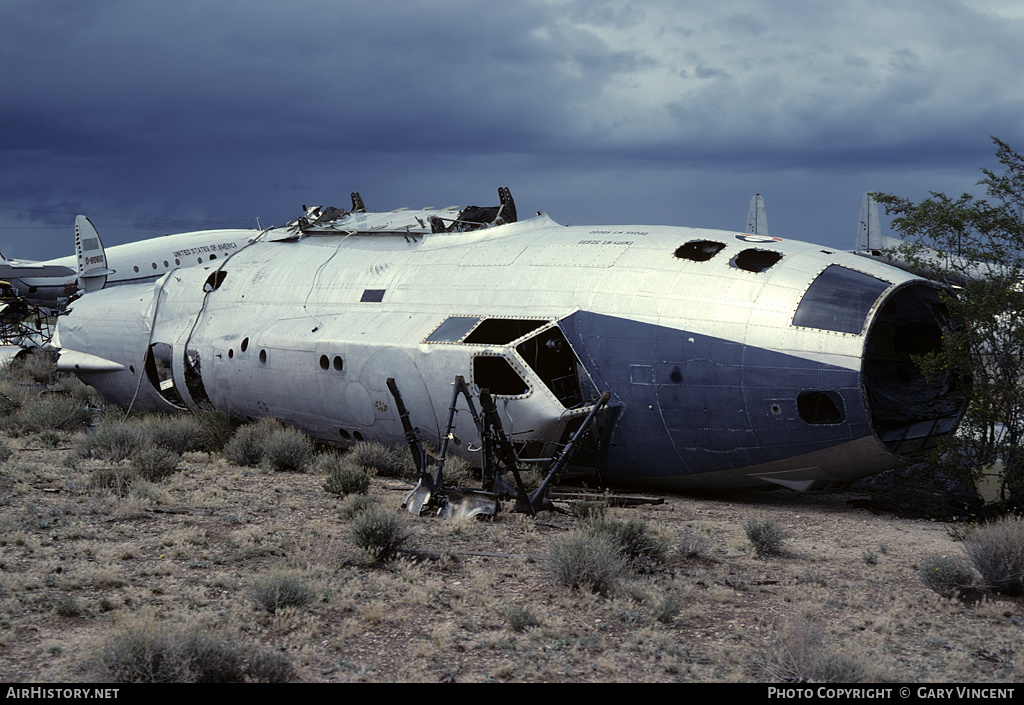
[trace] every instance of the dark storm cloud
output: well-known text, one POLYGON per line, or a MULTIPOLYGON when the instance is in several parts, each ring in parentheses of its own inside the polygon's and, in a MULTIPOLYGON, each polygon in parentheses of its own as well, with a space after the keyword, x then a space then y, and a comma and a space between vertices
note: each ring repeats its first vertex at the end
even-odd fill
POLYGON ((777 222, 793 236, 815 237, 850 207, 852 224, 861 192, 969 188, 991 158, 990 133, 1011 141, 1022 136, 1019 80, 1021 15, 997 3, 931 2, 734 2, 712 7, 702 2, 376 2, 347 6, 316 0, 288 3, 183 0, 173 3, 97 0, 88 3, 9 0, 0 7, 0 88, 5 97, 0 122, 0 250, 41 258, 69 252, 73 212, 91 213, 106 241, 115 242, 165 231, 288 220, 303 202, 346 203, 349 191, 360 190, 373 208, 490 202, 498 185, 511 185, 524 213, 541 208, 566 222, 661 222, 741 228, 749 195, 764 192, 774 232, 777 222), (66 227, 42 229, 64 217, 66 227))

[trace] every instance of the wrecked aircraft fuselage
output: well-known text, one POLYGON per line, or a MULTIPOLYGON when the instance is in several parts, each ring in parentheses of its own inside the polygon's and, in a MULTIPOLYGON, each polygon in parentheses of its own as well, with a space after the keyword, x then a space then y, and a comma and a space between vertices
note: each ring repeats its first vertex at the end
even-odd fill
MULTIPOLYGON (((910 356, 936 348, 948 323, 937 285, 881 263, 780 238, 710 230, 658 226, 564 227, 544 216, 488 227, 438 227, 438 223, 458 222, 458 210, 343 215, 328 226, 269 230, 260 240, 209 266, 171 271, 155 283, 88 293, 59 321, 60 364, 120 406, 161 410, 214 407, 242 420, 274 416, 323 441, 347 446, 362 439, 401 442, 404 433, 385 382, 395 378, 424 442, 435 442, 444 428, 453 377, 462 375, 472 390, 488 389, 520 458, 549 458, 583 421, 604 390, 612 394, 590 441, 572 462, 593 469, 604 483, 643 488, 729 487, 777 484, 804 491, 845 483, 919 458, 956 427, 964 404, 955 379, 925 379, 910 356)), ((457 428, 463 454, 481 445, 472 423, 457 428)))

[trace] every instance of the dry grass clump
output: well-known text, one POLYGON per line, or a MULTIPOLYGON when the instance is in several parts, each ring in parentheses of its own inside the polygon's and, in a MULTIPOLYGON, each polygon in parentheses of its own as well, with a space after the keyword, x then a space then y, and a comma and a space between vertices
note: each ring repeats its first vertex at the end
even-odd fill
POLYGON ((350 529, 350 535, 357 547, 367 552, 375 561, 384 562, 391 560, 410 539, 410 535, 407 531, 402 517, 393 512, 373 507, 363 510, 354 517, 350 529))
POLYGON ((687 527, 682 533, 677 543, 677 550, 684 558, 707 558, 711 553, 714 545, 712 540, 708 534, 703 532, 697 531, 687 527))
POLYGON ((857 657, 833 651, 826 646, 820 631, 801 614, 794 614, 785 619, 778 630, 776 639, 765 658, 765 669, 771 678, 786 682, 860 683, 868 680, 868 670, 863 660, 857 657))
POLYGON ((535 627, 540 626, 540 622, 536 616, 528 610, 514 605, 505 608, 504 612, 504 616, 507 623, 512 630, 519 633, 523 633, 535 627))
POLYGON ((919 576, 925 585, 943 597, 951 599, 956 598, 966 602, 973 602, 979 597, 982 589, 977 583, 976 575, 967 562, 963 558, 932 555, 924 557, 919 566, 919 576))
POLYGON ((1006 516, 996 521, 980 526, 970 533, 963 545, 967 557, 981 575, 984 583, 997 592, 1011 596, 1020 596, 1024 590, 1024 519, 1013 516, 1006 516))
POLYGON ((785 543, 788 538, 788 534, 779 522, 771 518, 751 517, 744 522, 743 527, 747 537, 754 549, 757 556, 764 557, 783 554, 785 550, 785 543))
POLYGON ((108 639, 94 659, 94 667, 105 681, 120 683, 200 683, 285 682, 294 678, 294 671, 287 659, 279 654, 261 649, 250 649, 226 639, 194 628, 168 627, 151 618, 141 618, 127 625, 108 639))
POLYGON ((302 607, 313 603, 316 599, 316 593, 302 577, 290 572, 277 572, 261 577, 252 587, 251 592, 252 598, 257 607, 269 613, 274 614, 287 607, 302 607))
POLYGON ((548 547, 547 564, 559 584, 574 589, 606 594, 615 586, 624 568, 624 562, 619 549, 611 537, 605 534, 584 529, 576 529, 554 538, 548 547))

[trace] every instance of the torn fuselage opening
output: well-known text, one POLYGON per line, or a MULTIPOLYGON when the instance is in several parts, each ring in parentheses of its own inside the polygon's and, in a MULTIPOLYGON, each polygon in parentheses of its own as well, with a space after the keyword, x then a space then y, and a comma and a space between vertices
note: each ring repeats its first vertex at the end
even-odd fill
POLYGON ((585 396, 580 383, 580 364, 575 352, 560 329, 555 325, 525 340, 517 346, 516 350, 529 367, 533 370, 564 407, 569 408, 582 404, 585 396))
POLYGON ((158 393, 168 402, 178 407, 185 408, 185 404, 175 388, 171 370, 172 351, 171 346, 165 343, 152 343, 147 350, 144 363, 146 378, 158 393))
POLYGON ((201 378, 201 364, 198 351, 194 350, 187 350, 184 359, 184 365, 183 365, 185 384, 189 395, 193 401, 197 406, 208 406, 210 401, 201 378))
POLYGON ((941 350, 943 332, 951 328, 946 307, 935 284, 916 283, 891 293, 871 323, 866 339, 862 369, 862 383, 869 418, 876 436, 893 453, 912 459, 920 459, 936 446, 940 438, 954 432, 965 407, 967 382, 948 372, 930 377, 924 376, 913 357, 941 350))

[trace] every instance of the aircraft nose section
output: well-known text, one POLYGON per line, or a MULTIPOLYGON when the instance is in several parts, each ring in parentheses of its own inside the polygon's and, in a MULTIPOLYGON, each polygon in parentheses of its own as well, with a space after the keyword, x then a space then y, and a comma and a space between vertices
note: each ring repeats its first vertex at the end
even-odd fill
POLYGON ((869 418, 876 437, 891 453, 913 460, 922 458, 935 447, 942 437, 954 432, 966 406, 965 381, 949 373, 925 377, 913 357, 940 350, 944 331, 951 327, 947 310, 936 285, 916 281, 890 293, 871 323, 866 337, 862 369, 862 385, 869 418))

